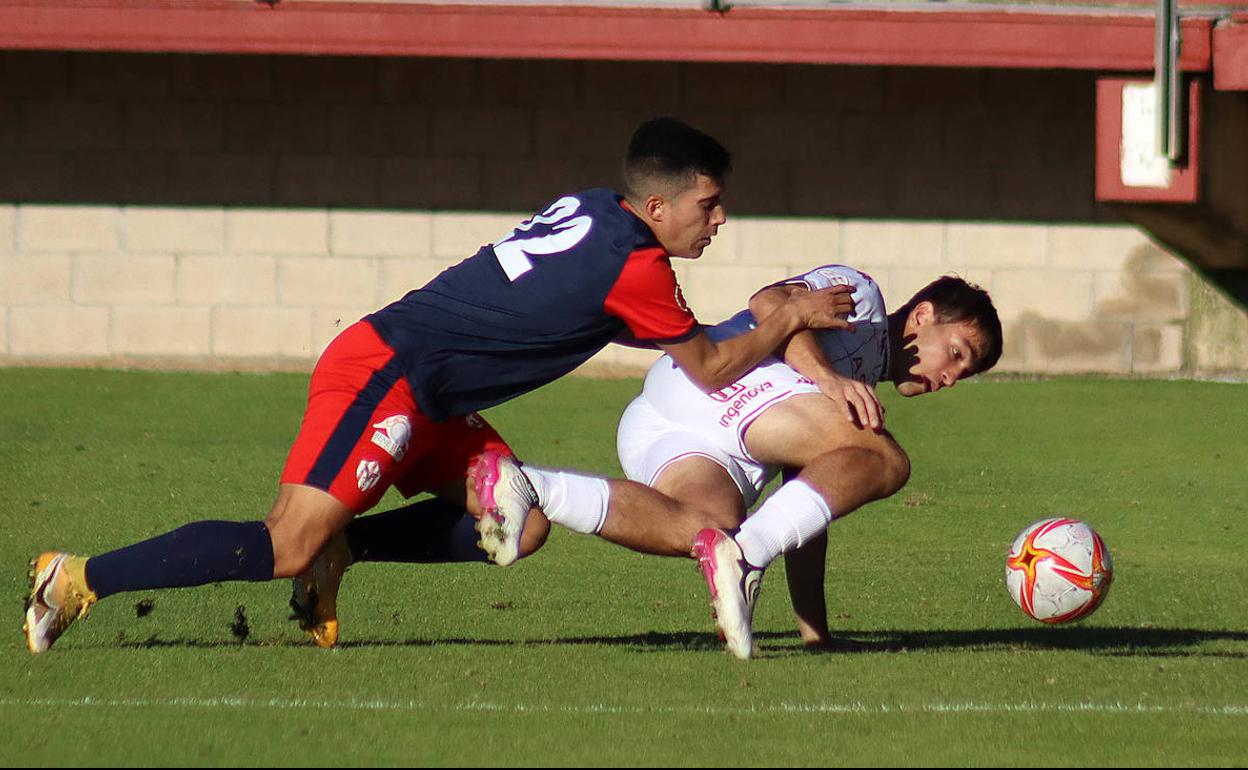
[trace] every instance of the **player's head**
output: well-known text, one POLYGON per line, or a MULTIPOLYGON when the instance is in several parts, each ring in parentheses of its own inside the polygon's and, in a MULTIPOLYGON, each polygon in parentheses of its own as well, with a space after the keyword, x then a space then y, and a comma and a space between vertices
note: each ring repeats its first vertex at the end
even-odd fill
POLYGON ((901 333, 895 336, 891 376, 903 396, 914 396, 952 386, 959 380, 991 369, 999 360, 1002 350, 1002 326, 989 294, 981 288, 958 277, 944 276, 927 285, 893 314, 901 323, 901 333))
POLYGON ((624 194, 632 209, 648 224, 663 247, 674 257, 698 258, 726 219, 721 200, 726 176, 731 170, 731 154, 714 138, 673 117, 660 117, 643 122, 634 133, 628 147, 623 169, 624 194))

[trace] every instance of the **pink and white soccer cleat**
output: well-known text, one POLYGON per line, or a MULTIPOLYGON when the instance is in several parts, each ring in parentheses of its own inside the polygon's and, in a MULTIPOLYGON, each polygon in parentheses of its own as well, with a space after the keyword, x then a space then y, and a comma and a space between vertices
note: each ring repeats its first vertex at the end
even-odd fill
POLYGON ((539 502, 532 484, 514 459, 489 449, 482 453, 470 471, 475 493, 484 511, 474 526, 481 537, 479 545, 493 561, 501 566, 508 566, 519 558, 520 540, 528 513, 539 502))
POLYGON ((697 561, 710 590, 713 613, 721 637, 732 654, 739 659, 748 659, 753 653, 752 618, 764 570, 751 565, 746 561, 738 544, 729 533, 719 529, 702 529, 695 538, 691 554, 697 561))

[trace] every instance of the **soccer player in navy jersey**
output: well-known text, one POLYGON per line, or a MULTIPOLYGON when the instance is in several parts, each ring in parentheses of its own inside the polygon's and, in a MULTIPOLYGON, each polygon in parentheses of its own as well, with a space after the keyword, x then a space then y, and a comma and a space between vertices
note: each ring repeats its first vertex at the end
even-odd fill
MULTIPOLYGON (((204 520, 90 559, 52 550, 36 557, 23 625, 31 653, 43 652, 99 599, 122 592, 243 580, 260 581, 304 575, 328 541, 356 515, 374 506, 391 485, 408 495, 430 490, 437 498, 408 508, 446 506, 478 516, 483 546, 494 561, 506 565, 544 540, 547 523, 518 503, 498 505, 491 491, 527 484, 503 439, 475 413, 562 377, 615 339, 653 344, 664 350, 702 388, 713 390, 730 384, 796 331, 807 328, 842 328, 853 305, 849 293, 837 288, 795 296, 748 334, 717 342, 706 337, 682 299, 669 258, 698 258, 725 221, 721 196, 732 159, 718 141, 671 117, 644 122, 631 138, 624 165, 624 194, 599 189, 566 196, 427 284, 344 330, 323 352, 312 374, 306 412, 282 473, 276 501, 263 521, 204 520), (476 496, 468 494, 467 472, 484 455, 492 458, 475 477, 476 496)), ((307 629, 320 644, 337 638, 336 623, 319 624, 313 616, 307 629)), ((619 506, 648 504, 645 491, 615 499, 619 506)))
MULTIPOLYGON (((909 458, 883 427, 883 412, 874 389, 878 382, 891 381, 904 397, 936 392, 995 365, 1003 347, 1000 321, 987 293, 959 278, 941 277, 889 314, 878 286, 868 275, 844 265, 826 265, 758 291, 744 311, 706 331, 715 340, 746 333, 795 294, 844 284, 853 290, 852 329, 803 330, 727 388, 706 393, 665 355, 650 368, 643 391, 621 415, 617 439, 620 462, 629 480, 598 478, 526 464, 513 479, 530 482, 504 488, 494 496, 513 499, 515 512, 539 508, 548 521, 646 553, 697 557, 710 587, 716 618, 729 650, 741 658, 752 655, 752 610, 764 569, 781 553, 787 553, 786 573, 803 640, 813 647, 829 643, 823 588, 825 530, 832 520, 900 490, 909 475, 909 458), (787 480, 747 521, 745 513, 781 468, 787 480)), ((336 597, 347 566, 366 561, 411 562, 484 561, 472 518, 457 508, 421 503, 424 515, 414 518, 401 509, 354 519, 317 559, 310 574, 295 581, 294 607, 306 609, 308 631, 320 644, 333 644, 325 628, 338 629, 336 597)), ((486 450, 478 461, 478 475, 491 475, 491 463, 507 463, 486 450)))

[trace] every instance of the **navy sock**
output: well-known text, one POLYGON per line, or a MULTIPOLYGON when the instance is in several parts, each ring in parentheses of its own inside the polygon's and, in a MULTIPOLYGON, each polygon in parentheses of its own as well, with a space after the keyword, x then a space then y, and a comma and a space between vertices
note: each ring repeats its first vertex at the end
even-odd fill
POLYGON ((408 563, 487 562, 489 557, 475 545, 479 537, 474 528, 475 520, 460 507, 432 497, 398 509, 353 519, 346 529, 346 537, 355 561, 401 562, 408 563))
POLYGON ((272 542, 267 527, 261 522, 200 521, 136 544, 88 559, 85 567, 87 583, 99 598, 120 592, 175 587, 187 587, 225 581, 267 581, 273 578, 274 563, 272 542))

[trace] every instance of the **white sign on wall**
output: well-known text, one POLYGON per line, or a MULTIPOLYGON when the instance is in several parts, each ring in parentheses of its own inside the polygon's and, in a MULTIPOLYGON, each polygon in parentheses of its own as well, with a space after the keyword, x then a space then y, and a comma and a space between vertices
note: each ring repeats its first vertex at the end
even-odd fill
POLYGON ((1168 188, 1171 182, 1172 166, 1167 157, 1157 152, 1157 101, 1155 83, 1131 83, 1124 86, 1122 94, 1122 136, 1120 166, 1122 183, 1129 187, 1168 188))

